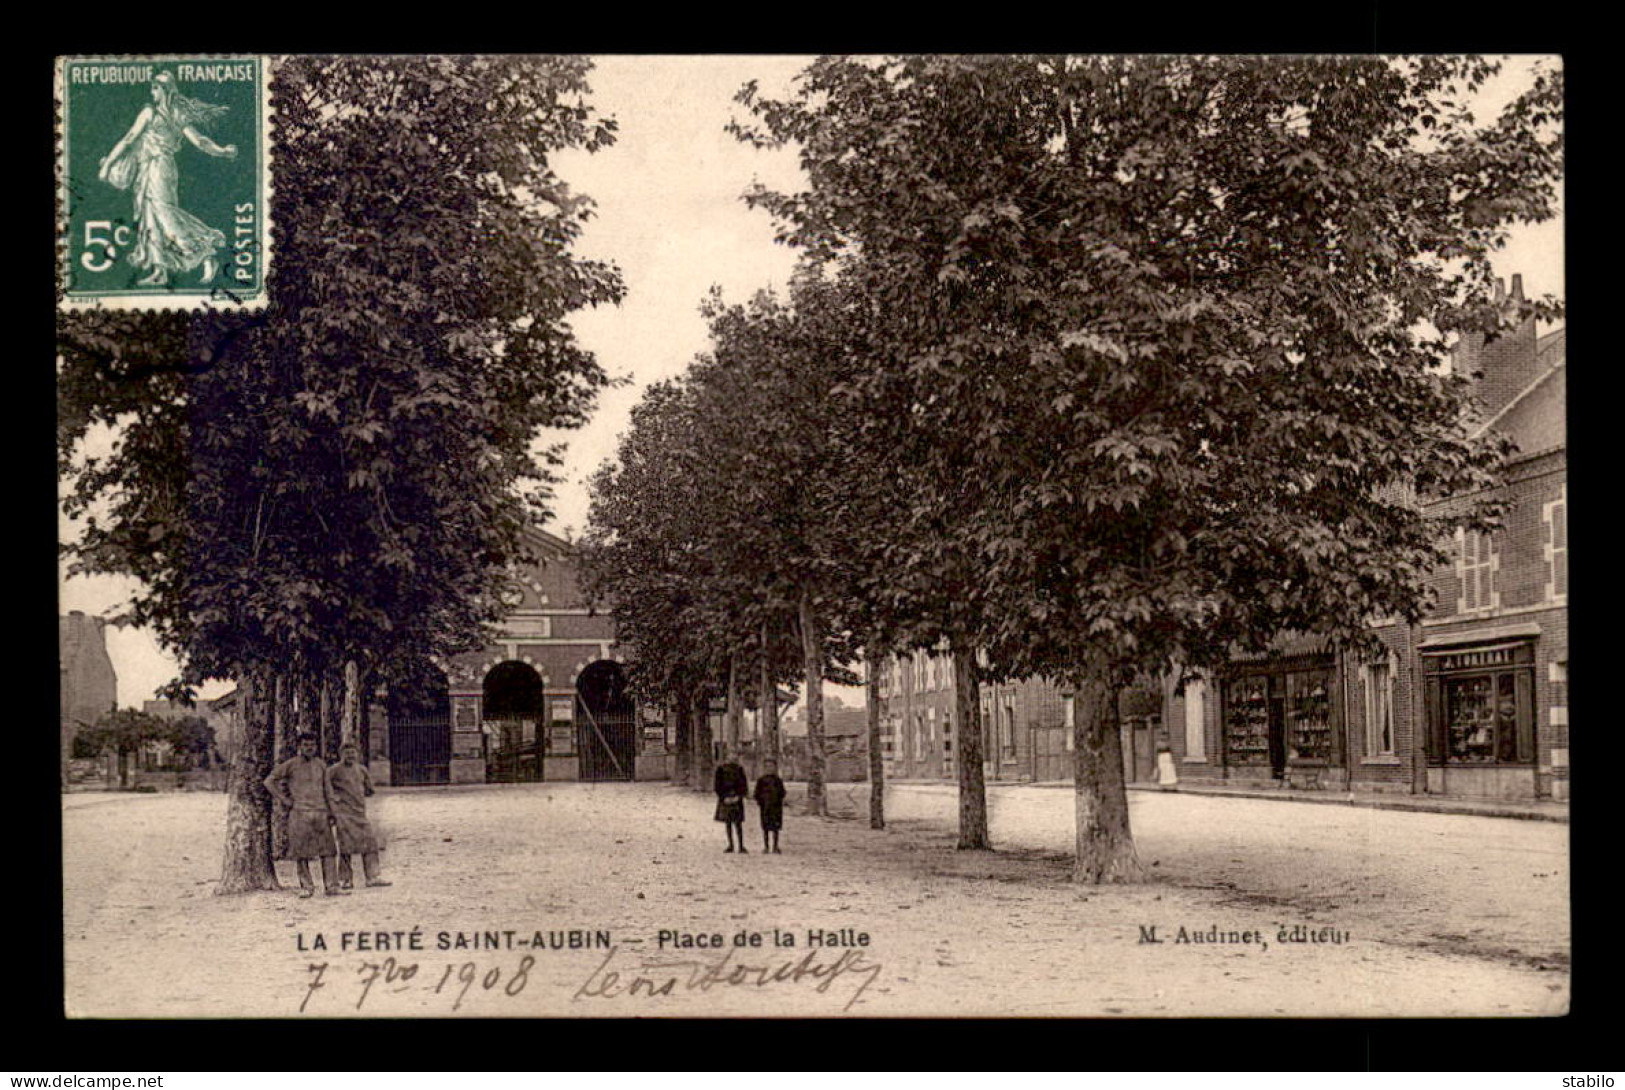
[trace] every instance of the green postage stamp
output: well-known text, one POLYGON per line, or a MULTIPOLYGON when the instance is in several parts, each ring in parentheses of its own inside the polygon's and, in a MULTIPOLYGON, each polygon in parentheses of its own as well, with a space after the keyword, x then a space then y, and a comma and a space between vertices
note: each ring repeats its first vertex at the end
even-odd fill
POLYGON ((253 56, 59 57, 55 74, 59 120, 59 288, 62 307, 147 310, 209 308, 259 309, 265 305, 271 256, 269 58, 253 56))

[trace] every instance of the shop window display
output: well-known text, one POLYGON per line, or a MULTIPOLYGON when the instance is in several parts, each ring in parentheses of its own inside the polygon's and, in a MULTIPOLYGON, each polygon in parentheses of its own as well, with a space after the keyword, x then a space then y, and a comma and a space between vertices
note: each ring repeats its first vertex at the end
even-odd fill
POLYGON ((1287 673, 1289 732, 1289 757, 1301 761, 1323 762, 1329 760, 1331 753, 1331 678, 1329 672, 1315 671, 1287 673))
POLYGON ((1228 683, 1226 697, 1226 742, 1228 763, 1238 765, 1269 764, 1269 675, 1255 675, 1234 679, 1228 683))
POLYGON ((1529 644, 1509 644, 1427 655, 1425 668, 1429 695, 1430 757, 1435 761, 1466 765, 1525 764, 1534 760, 1533 647, 1529 644))

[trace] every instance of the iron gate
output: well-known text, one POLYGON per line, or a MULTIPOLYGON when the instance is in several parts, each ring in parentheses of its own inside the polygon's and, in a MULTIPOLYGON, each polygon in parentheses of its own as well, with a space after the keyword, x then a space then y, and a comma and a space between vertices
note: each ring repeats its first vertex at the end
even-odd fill
POLYGON ((543 755, 544 739, 537 719, 530 717, 505 717, 485 720, 490 732, 488 739, 487 782, 536 782, 543 779, 543 755))
POLYGON ((400 719, 391 718, 389 722, 389 754, 392 786, 405 786, 449 783, 451 722, 448 715, 411 717, 400 719))
POLYGON ((579 692, 576 696, 576 712, 580 753, 580 776, 585 781, 628 781, 634 779, 634 766, 637 743, 637 726, 635 709, 630 702, 616 702, 609 707, 594 712, 579 692))

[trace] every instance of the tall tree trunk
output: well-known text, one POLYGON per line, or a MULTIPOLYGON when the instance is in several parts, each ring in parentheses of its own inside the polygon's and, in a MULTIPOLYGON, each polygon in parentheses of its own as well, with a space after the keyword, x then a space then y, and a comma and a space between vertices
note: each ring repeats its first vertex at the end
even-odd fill
POLYGON ((879 830, 885 828, 884 801, 884 762, 880 725, 880 700, 878 688, 878 663, 867 650, 865 654, 866 692, 866 719, 870 789, 870 828, 879 830))
POLYGON ((691 785, 696 791, 707 792, 711 791, 710 775, 715 763, 714 759, 708 697, 702 693, 694 703, 697 716, 694 732, 695 756, 691 771, 691 785))
MULTIPOLYGON (((292 758, 296 749, 294 738, 297 732, 294 713, 295 686, 292 678, 283 670, 268 675, 267 685, 271 688, 273 729, 273 764, 292 758)), ((287 858, 289 810, 281 801, 273 800, 271 804, 272 859, 287 858)))
POLYGON ((672 772, 672 783, 681 783, 689 780, 692 761, 691 718, 691 702, 683 694, 675 698, 669 698, 670 713, 673 719, 674 765, 672 772))
POLYGON ((372 756, 371 722, 370 707, 372 701, 374 672, 371 667, 358 664, 356 673, 355 702, 356 729, 355 740, 360 750, 362 763, 370 763, 372 756))
POLYGON ((262 782, 272 769, 274 729, 271 719, 272 703, 271 671, 261 666, 249 670, 242 683, 243 738, 228 778, 227 822, 221 880, 215 892, 225 894, 278 888, 271 852, 271 799, 262 782))
POLYGON ((738 653, 730 654, 729 664, 726 717, 725 722, 725 742, 728 755, 737 753, 741 736, 742 706, 739 681, 738 653))
POLYGON ((806 697, 807 740, 809 760, 807 798, 807 813, 817 816, 827 815, 827 803, 825 787, 826 769, 822 688, 823 652, 821 631, 807 592, 803 589, 799 605, 806 697))
POLYGON ((770 642, 769 623, 765 620, 761 624, 760 713, 762 728, 763 757, 776 763, 781 760, 781 748, 776 685, 773 680, 770 655, 770 642))
POLYGON ((958 760, 959 841, 957 847, 962 850, 989 850, 992 846, 989 837, 979 692, 974 649, 955 643, 951 649, 954 679, 956 712, 955 719, 958 760))
MULTIPOLYGON (((342 684, 343 699, 340 726, 340 743, 360 746, 360 694, 359 690, 360 678, 359 667, 353 658, 344 662, 342 684)), ((365 760, 365 750, 360 754, 365 760)))
POLYGON ((320 712, 321 753, 325 763, 330 765, 338 762, 342 731, 344 692, 344 677, 342 669, 325 669, 321 675, 319 704, 320 712))
POLYGON ((1074 733, 1076 855, 1073 876, 1075 881, 1095 884, 1138 881, 1144 876, 1132 841, 1124 776, 1118 705, 1121 688, 1104 658, 1095 658, 1086 663, 1087 675, 1077 694, 1074 733))
POLYGON ((297 734, 309 734, 316 737, 320 744, 320 684, 318 675, 307 665, 297 667, 294 674, 295 710, 297 734))

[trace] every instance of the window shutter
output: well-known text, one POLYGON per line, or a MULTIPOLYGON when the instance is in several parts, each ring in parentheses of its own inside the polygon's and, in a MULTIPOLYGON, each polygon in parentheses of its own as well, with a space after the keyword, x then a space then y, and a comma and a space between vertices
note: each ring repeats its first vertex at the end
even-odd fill
POLYGON ((1518 762, 1532 762, 1535 758, 1534 723, 1532 675, 1529 670, 1517 670, 1516 675, 1517 729, 1517 744, 1516 753, 1518 762))
POLYGON ((1467 612, 1471 607, 1469 584, 1471 569, 1468 557, 1471 535, 1464 529, 1457 529, 1456 534, 1456 572, 1458 583, 1457 613, 1467 612))
POLYGON ((1479 604, 1494 609, 1499 608, 1499 589, 1500 549, 1497 534, 1487 534, 1484 538, 1484 548, 1486 555, 1484 559, 1484 582, 1485 595, 1479 604))
POLYGON ((1445 727, 1445 711, 1443 701, 1442 687, 1438 678, 1429 678, 1425 684, 1425 699, 1427 719, 1427 728, 1425 732, 1425 746, 1427 759, 1433 763, 1442 763, 1446 752, 1444 741, 1445 727))

